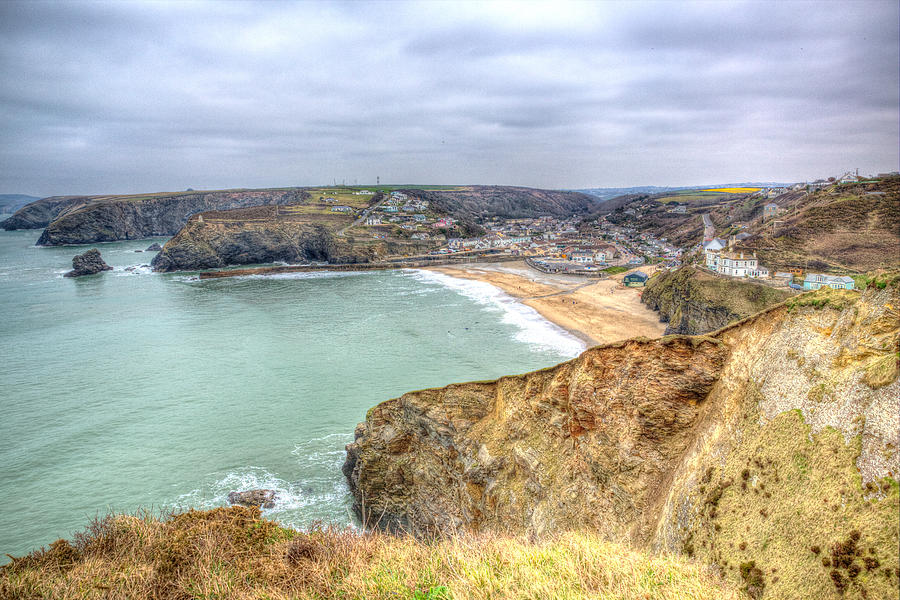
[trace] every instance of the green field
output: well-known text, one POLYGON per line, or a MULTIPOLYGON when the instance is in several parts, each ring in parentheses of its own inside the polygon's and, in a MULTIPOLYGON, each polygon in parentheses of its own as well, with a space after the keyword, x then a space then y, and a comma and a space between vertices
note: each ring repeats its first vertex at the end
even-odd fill
POLYGON ((686 190, 681 192, 678 192, 656 199, 661 203, 665 204, 673 202, 687 203, 702 202, 707 203, 711 201, 722 200, 734 195, 721 192, 710 192, 699 190, 686 190))

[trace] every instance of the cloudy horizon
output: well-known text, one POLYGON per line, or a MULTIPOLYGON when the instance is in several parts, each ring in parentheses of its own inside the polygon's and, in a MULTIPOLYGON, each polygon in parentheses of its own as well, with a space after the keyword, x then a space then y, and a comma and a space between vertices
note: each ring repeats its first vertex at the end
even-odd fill
POLYGON ((862 174, 897 170, 900 163, 900 16, 897 1, 852 2, 600 2, 584 3, 350 2, 328 3, 228 2, 79 3, 7 2, 0 5, 1 192, 38 195, 113 193, 349 183, 498 184, 559 188, 689 185, 749 181, 803 181, 859 168, 862 174))

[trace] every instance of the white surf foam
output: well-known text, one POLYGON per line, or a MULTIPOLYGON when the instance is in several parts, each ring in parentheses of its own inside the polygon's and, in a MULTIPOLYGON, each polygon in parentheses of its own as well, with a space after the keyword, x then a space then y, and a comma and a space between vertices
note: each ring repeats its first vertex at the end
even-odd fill
POLYGON ((354 276, 362 274, 362 271, 315 271, 311 272, 296 272, 268 274, 258 274, 238 276, 233 279, 252 279, 275 280, 295 280, 318 279, 328 279, 354 276))
POLYGON ((276 493, 274 508, 262 510, 267 514, 271 514, 298 509, 311 503, 314 499, 305 495, 300 484, 289 482, 274 475, 262 467, 251 466, 230 472, 210 485, 205 489, 195 489, 190 492, 178 496, 175 503, 179 507, 191 507, 205 509, 229 505, 228 494, 233 491, 244 491, 254 489, 273 489, 276 493))
POLYGON ((534 309, 520 302, 492 284, 480 281, 456 278, 442 273, 424 270, 404 270, 410 276, 425 283, 439 284, 475 301, 489 310, 502 312, 502 322, 513 325, 519 329, 514 339, 543 350, 553 351, 563 356, 575 357, 586 349, 586 344, 562 328, 547 320, 534 309))
POLYGON ((153 273, 152 269, 148 264, 144 263, 143 264, 131 265, 127 267, 114 267, 113 274, 117 276, 122 276, 145 275, 153 273))

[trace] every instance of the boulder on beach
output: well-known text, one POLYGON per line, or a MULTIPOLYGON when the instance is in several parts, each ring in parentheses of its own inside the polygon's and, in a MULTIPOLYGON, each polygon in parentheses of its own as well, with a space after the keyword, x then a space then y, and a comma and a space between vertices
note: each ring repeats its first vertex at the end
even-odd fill
POLYGON ((151 252, 158 252, 162 250, 162 247, 157 243, 153 243, 144 251, 151 252))
POLYGON ((262 508, 273 508, 275 503, 276 491, 271 489, 253 489, 255 490, 237 491, 233 491, 228 494, 228 500, 230 504, 236 504, 249 507, 254 506, 262 508))
POLYGON ((69 272, 65 273, 65 277, 76 277, 95 274, 107 270, 112 270, 112 267, 105 263, 98 249, 94 248, 74 257, 72 261, 73 270, 69 272))

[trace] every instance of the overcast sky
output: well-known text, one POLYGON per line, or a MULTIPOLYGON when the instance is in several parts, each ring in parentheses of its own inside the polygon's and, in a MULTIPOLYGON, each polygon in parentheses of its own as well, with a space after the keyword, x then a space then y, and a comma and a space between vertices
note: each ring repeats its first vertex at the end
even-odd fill
POLYGON ((0 192, 44 195, 323 184, 327 182, 438 183, 510 184, 552 188, 720 183, 755 180, 798 181, 858 168, 865 173, 899 169, 900 155, 900 18, 897 1, 702 3, 438 3, 185 3, 0 3, 0 192))

